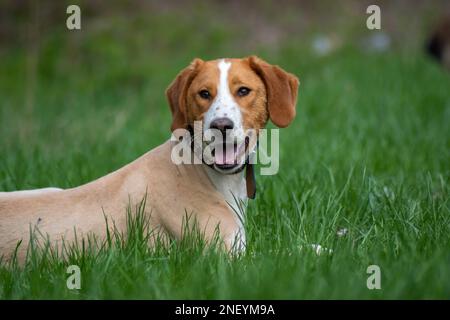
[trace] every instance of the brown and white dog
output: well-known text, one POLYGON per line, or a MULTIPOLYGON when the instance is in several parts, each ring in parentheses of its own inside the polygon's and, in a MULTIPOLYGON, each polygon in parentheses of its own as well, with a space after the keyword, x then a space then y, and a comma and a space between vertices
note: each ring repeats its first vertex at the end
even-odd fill
MULTIPOLYGON (((30 240, 30 228, 36 227, 56 246, 63 241, 71 241, 90 234, 106 237, 105 215, 119 231, 126 231, 126 209, 129 204, 133 207, 145 197, 151 226, 166 238, 178 239, 182 236, 183 226, 187 212, 192 213, 206 239, 210 240, 218 229, 226 249, 245 249, 245 235, 242 223, 244 217, 238 212, 236 201, 247 202, 247 195, 254 193, 251 179, 246 179, 243 169, 246 165, 245 161, 233 161, 237 154, 236 150, 216 155, 212 164, 174 164, 170 154, 177 142, 171 139, 120 169, 85 185, 65 190, 53 188, 11 192, 0 192, 0 254, 7 258, 15 249, 19 241, 23 241, 18 250, 18 256, 23 258, 30 240)), ((209 128, 230 132, 242 149, 248 129, 261 130, 269 119, 279 127, 287 127, 295 117, 295 108, 299 83, 297 77, 252 55, 243 59, 222 59, 210 61, 194 60, 188 67, 181 71, 166 92, 173 117, 171 129, 190 128, 195 121, 202 121, 204 133, 209 128)))

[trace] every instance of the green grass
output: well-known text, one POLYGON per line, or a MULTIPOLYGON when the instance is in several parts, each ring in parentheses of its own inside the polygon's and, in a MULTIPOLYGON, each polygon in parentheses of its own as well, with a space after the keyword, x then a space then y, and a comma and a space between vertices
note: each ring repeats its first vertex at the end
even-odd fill
POLYGON ((195 235, 167 248, 146 246, 145 210, 138 210, 138 220, 130 219, 129 237, 112 234, 104 249, 74 248, 66 260, 37 253, 25 266, 0 262, 0 299, 43 298, 93 299, 114 298, 174 299, 179 298, 267 299, 362 298, 450 298, 450 212, 449 208, 450 110, 450 76, 417 52, 392 51, 382 54, 368 54, 351 45, 323 58, 314 57, 301 40, 286 42, 275 50, 262 46, 250 50, 239 45, 238 30, 218 23, 205 30, 197 20, 172 16, 155 16, 149 20, 139 16, 126 21, 120 18, 77 35, 57 29, 42 39, 37 57, 20 46, 1 52, 0 95, 0 190, 5 191, 52 186, 73 187, 97 178, 126 164, 169 138, 170 116, 163 92, 175 74, 194 57, 209 58, 257 54, 299 76, 301 81, 297 118, 291 127, 280 132, 280 172, 274 176, 259 176, 257 199, 249 204, 246 225, 248 248, 243 257, 231 258, 216 250, 206 249, 195 235), (66 267, 71 264, 79 265, 82 272, 82 290, 74 291, 66 289, 66 267), (368 290, 366 269, 372 263, 381 267, 382 290, 368 290), (318 256, 307 247, 313 242, 334 250, 332 254, 318 256), (340 237, 335 233, 342 228, 348 229, 347 235, 340 237))

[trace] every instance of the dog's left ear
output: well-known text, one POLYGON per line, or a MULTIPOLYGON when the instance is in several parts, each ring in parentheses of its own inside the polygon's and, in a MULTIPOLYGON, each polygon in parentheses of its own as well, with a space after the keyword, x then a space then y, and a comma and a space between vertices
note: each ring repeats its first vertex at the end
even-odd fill
POLYGON ((179 73, 175 79, 169 86, 166 91, 166 94, 172 114, 173 119, 172 120, 171 131, 180 128, 187 128, 186 109, 186 97, 188 89, 198 71, 200 65, 203 64, 203 60, 197 58, 192 61, 189 66, 184 69, 179 73))
POLYGON ((288 126, 296 116, 296 105, 299 82, 298 78, 294 75, 285 71, 279 67, 270 64, 255 56, 250 56, 248 60, 250 67, 258 74, 265 84, 267 92, 269 116, 272 122, 279 127, 283 128, 288 126))

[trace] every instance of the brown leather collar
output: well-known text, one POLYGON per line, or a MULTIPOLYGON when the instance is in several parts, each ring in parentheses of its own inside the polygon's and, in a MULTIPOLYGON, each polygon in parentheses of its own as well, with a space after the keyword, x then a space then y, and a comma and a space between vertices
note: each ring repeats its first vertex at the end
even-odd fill
POLYGON ((254 164, 248 163, 246 163, 246 183, 247 197, 251 199, 255 199, 256 195, 256 182, 254 168, 254 164))

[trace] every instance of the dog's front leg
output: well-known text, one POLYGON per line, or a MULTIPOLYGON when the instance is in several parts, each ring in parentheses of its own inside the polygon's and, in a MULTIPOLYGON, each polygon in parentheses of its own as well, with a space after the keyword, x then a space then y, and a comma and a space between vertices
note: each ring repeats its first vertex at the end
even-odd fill
POLYGON ((215 228, 211 228, 206 227, 205 237, 208 242, 214 239, 217 234, 217 230, 219 233, 219 237, 227 252, 231 254, 239 254, 245 251, 246 245, 246 238, 245 231, 241 224, 235 221, 234 217, 228 218, 222 218, 215 228))
POLYGON ((221 206, 216 205, 213 214, 205 213, 208 211, 194 212, 186 218, 186 215, 180 216, 176 219, 170 218, 166 215, 160 218, 161 224, 171 237, 180 240, 187 236, 186 232, 190 233, 194 230, 198 230, 200 234, 204 239, 208 245, 214 245, 218 243, 220 247, 221 245, 227 252, 234 253, 244 252, 246 244, 245 231, 241 224, 226 205, 221 206))

